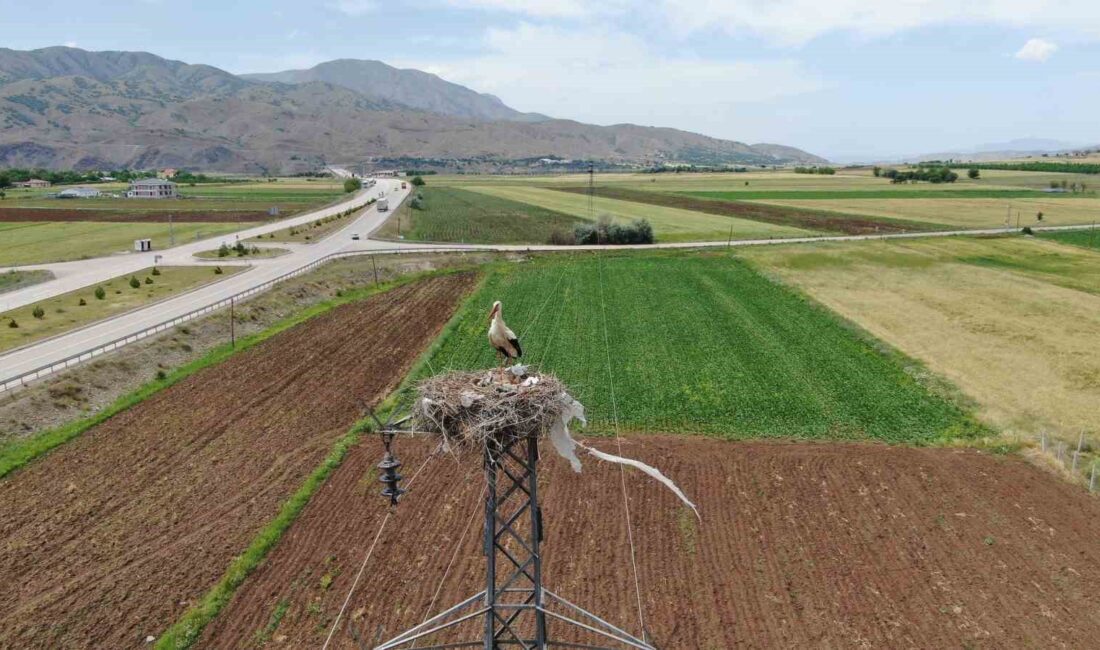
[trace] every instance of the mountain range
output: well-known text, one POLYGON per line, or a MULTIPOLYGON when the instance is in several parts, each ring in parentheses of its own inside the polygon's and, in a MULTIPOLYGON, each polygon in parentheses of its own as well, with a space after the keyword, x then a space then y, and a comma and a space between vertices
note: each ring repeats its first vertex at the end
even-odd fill
POLYGON ((768 144, 749 145, 674 129, 626 124, 599 126, 513 110, 493 95, 483 94, 421 71, 398 69, 377 61, 336 60, 303 70, 237 76, 215 67, 171 61, 146 52, 92 52, 70 47, 50 47, 29 52, 0 48, 0 166, 92 169, 173 167, 201 171, 288 173, 316 171, 329 164, 378 166, 388 164, 488 171, 572 160, 619 166, 647 166, 671 163, 764 165, 826 162, 821 158, 792 147, 768 144))

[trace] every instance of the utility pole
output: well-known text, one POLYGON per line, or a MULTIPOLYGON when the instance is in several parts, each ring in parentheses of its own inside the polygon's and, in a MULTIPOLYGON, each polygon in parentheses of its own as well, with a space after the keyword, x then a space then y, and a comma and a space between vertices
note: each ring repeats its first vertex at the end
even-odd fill
POLYGON ((375 285, 377 286, 379 283, 378 271, 376 263, 376 256, 371 254, 371 259, 373 270, 375 285))
POLYGON ((732 244, 733 228, 732 224, 731 226, 727 244, 727 248, 730 248, 732 244))
POLYGON ((232 297, 230 300, 230 324, 231 344, 231 348, 235 350, 235 301, 232 297))
POLYGON ((594 164, 590 162, 588 170, 589 179, 588 186, 588 205, 589 219, 594 222, 595 221, 594 212, 594 164))
POLYGON ((173 217, 174 216, 171 212, 169 215, 170 243, 170 248, 175 246, 173 217))

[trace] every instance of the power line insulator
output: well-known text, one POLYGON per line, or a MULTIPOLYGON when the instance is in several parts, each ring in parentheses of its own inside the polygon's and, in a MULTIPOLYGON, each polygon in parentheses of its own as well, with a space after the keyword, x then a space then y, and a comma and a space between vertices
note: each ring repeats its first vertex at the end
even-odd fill
POLYGON ((381 492, 381 495, 390 499, 391 506, 396 506, 400 498, 407 491, 399 487, 399 483, 404 477, 396 471, 403 465, 396 458, 391 451, 387 450, 382 461, 377 467, 382 471, 379 480, 385 486, 381 492))

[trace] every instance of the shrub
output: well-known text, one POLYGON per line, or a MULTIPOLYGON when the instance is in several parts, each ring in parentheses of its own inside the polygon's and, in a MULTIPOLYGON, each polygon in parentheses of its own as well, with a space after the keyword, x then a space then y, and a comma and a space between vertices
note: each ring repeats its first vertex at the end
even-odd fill
POLYGON ((223 242, 218 250, 218 257, 224 257, 229 256, 230 250, 227 244, 223 242))
POLYGON ((139 288, 141 283, 137 279, 136 277, 132 276, 129 281, 129 284, 131 288, 139 288))
POLYGON ((145 284, 150 285, 148 284, 153 284, 154 282, 152 278, 147 276, 144 281, 145 284))
POLYGON ((421 187, 427 184, 421 176, 417 175, 412 178, 410 182, 414 186, 421 187))
POLYGON ((251 255, 256 255, 260 254, 260 250, 257 246, 253 245, 250 250, 251 255))
POLYGON ((361 180, 356 178, 350 178, 345 180, 343 186, 345 193, 350 193, 360 189, 362 185, 361 180))
POLYGON ((553 245, 573 245, 577 243, 575 233, 567 232, 559 230, 554 230, 550 235, 547 243, 553 245))
POLYGON ((106 291, 101 287, 96 287, 94 294, 96 299, 101 300, 105 299, 106 291))
POLYGON ((410 208, 414 209, 419 211, 424 209, 423 201, 418 197, 411 200, 410 203, 410 208))
POLYGON ((84 298, 80 298, 79 301, 78 306, 86 306, 87 304, 85 299, 84 298))
POLYGON ((153 276, 157 276, 161 275, 161 273, 157 267, 152 268, 152 274, 153 276))
POLYGON ((45 314, 44 309, 40 306, 36 306, 32 312, 33 317, 37 319, 43 319, 45 314))
POLYGON ((1026 226, 1022 228, 1022 234, 1027 235, 1033 235, 1033 231, 1031 227, 1030 226, 1026 226))
POLYGON ((157 370, 156 375, 155 375, 157 380, 162 380, 166 379, 167 376, 164 370, 160 369, 162 370, 157 370))
POLYGON ((17 322, 13 317, 9 322, 8 325, 11 328, 18 328, 19 326, 17 322))
POLYGON ((632 221, 628 226, 615 223, 606 215, 602 215, 596 225, 588 224, 578 224, 575 228, 573 233, 576 244, 588 245, 595 244, 625 244, 632 245, 653 243, 655 239, 652 227, 647 220, 643 219, 632 221))
POLYGON ((980 178, 980 170, 976 168, 970 168, 967 173, 969 179, 976 179, 980 178))
POLYGON ((222 268, 220 266, 216 266, 214 270, 214 274, 222 274, 223 272, 222 268))

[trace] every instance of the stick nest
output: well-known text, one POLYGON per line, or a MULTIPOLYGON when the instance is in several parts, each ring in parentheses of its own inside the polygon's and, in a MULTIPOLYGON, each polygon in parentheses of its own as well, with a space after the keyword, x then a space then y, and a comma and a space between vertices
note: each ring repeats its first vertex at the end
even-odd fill
POLYGON ((474 444, 481 445, 489 438, 502 436, 523 437, 544 435, 555 419, 561 419, 566 386, 553 375, 528 376, 523 365, 505 369, 505 379, 501 381, 497 371, 453 372, 432 377, 421 382, 417 387, 418 396, 413 411, 413 423, 418 430, 442 436, 447 443, 458 446, 474 444))

